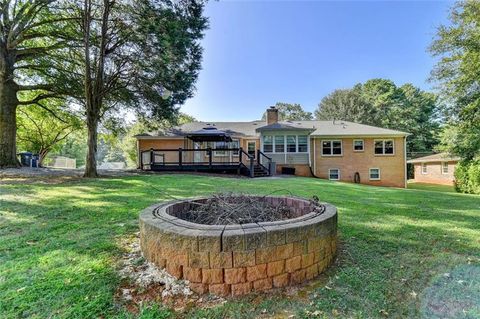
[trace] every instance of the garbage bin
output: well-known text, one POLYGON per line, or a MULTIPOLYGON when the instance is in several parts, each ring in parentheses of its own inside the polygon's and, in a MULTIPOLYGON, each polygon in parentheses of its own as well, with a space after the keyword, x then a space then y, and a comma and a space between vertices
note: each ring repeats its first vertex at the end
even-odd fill
POLYGON ((22 152, 18 154, 20 157, 20 162, 22 166, 26 166, 29 167, 31 166, 31 162, 32 156, 33 154, 30 152, 22 152))
POLYGON ((37 154, 33 154, 32 156, 31 163, 31 167, 38 168, 39 166, 39 155, 37 154))
POLYGON ((22 166, 39 168, 38 167, 39 161, 39 156, 38 154, 34 154, 30 152, 21 152, 21 153, 16 154, 20 156, 20 162, 22 166))

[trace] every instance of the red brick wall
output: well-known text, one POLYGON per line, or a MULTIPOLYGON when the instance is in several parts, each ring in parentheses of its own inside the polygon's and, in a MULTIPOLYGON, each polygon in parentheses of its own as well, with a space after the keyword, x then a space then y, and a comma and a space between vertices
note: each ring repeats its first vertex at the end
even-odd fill
POLYGON ((422 173, 422 163, 414 163, 414 182, 427 183, 446 185, 454 185, 454 172, 457 162, 448 162, 448 173, 444 174, 442 171, 442 162, 434 162, 430 163, 425 163, 427 166, 427 173, 422 173))
POLYGON ((316 160, 315 165, 315 175, 321 178, 329 179, 329 169, 340 169, 340 181, 347 182, 354 182, 354 174, 359 171, 361 183, 380 186, 405 187, 405 165, 404 140, 402 137, 394 138, 394 155, 374 155, 374 138, 331 138, 334 140, 342 140, 343 156, 322 156, 322 150, 321 146, 322 140, 332 140, 329 138, 315 138, 312 143, 311 150, 316 152, 315 156, 316 160), (380 168, 381 174, 381 179, 377 181, 369 180, 369 168, 380 168), (353 140, 364 139, 364 152, 357 152, 353 150, 353 140), (312 144, 315 143, 315 148, 312 144))

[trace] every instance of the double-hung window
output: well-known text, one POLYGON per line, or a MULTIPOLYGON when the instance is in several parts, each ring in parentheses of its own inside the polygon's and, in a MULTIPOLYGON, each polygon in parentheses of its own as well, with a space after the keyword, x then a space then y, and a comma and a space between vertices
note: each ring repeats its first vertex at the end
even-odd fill
POLYGON ((394 142, 391 138, 386 140, 375 140, 374 145, 374 149, 375 155, 393 155, 394 153, 394 142))
POLYGON ((421 165, 422 174, 427 174, 427 163, 422 163, 421 165))
POLYGON ((362 140, 353 140, 353 149, 355 152, 359 152, 364 151, 364 141, 362 140))
POLYGON ((340 180, 340 170, 338 169, 329 169, 329 180, 340 180))
POLYGON ((266 135, 264 136, 263 137, 263 148, 264 152, 268 153, 272 153, 273 151, 273 136, 270 136, 266 135))
POLYGON ((274 137, 275 141, 275 153, 284 153, 285 149, 285 139, 283 135, 277 135, 274 137))
POLYGON ((370 168, 369 171, 369 179, 372 180, 380 180, 380 169, 378 168, 370 168))
POLYGON ((308 136, 304 135, 299 135, 298 138, 298 152, 303 153, 301 152, 305 153, 308 152, 308 136))
POLYGON ((290 153, 295 153, 296 151, 296 136, 294 135, 288 135, 286 136, 287 144, 287 152, 290 153))
POLYGON ((326 141, 322 141, 322 155, 327 156, 338 156, 342 155, 342 141, 340 140, 324 140, 326 141))
POLYGON ((449 172, 448 162, 442 162, 442 173, 444 174, 448 174, 449 172))

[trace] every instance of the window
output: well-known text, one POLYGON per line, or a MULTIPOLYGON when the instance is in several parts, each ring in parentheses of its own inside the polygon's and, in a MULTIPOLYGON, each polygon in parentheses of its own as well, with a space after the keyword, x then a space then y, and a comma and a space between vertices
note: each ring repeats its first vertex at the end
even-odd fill
POLYGON ((372 180, 380 180, 380 169, 378 168, 370 168, 369 171, 369 179, 372 180))
POLYGON ((329 169, 329 180, 339 180, 340 178, 340 170, 338 169, 329 169))
POLYGON ((342 155, 342 141, 340 140, 334 140, 330 141, 322 141, 322 155, 329 156, 338 156, 342 155))
POLYGON ((294 135, 288 135, 286 136, 287 144, 287 152, 290 153, 295 153, 296 151, 296 136, 294 135))
POLYGON ((422 174, 427 174, 427 164, 425 163, 420 164, 422 165, 422 174))
POLYGON ((394 153, 394 141, 392 140, 375 140, 374 147, 375 151, 374 151, 376 155, 393 155, 394 153))
POLYGON ((448 174, 449 171, 448 162, 442 162, 442 173, 444 174, 448 174))
POLYGON ((278 135, 274 137, 275 141, 275 152, 278 153, 284 153, 285 149, 285 140, 283 135, 278 135))
POLYGON ((273 136, 264 136, 263 139, 263 148, 264 152, 268 153, 272 153, 273 151, 273 136))
POLYGON ((298 135, 298 152, 308 152, 308 136, 304 135, 300 135, 299 137, 298 135))
POLYGON ((233 153, 231 154, 235 155, 239 155, 239 150, 238 150, 240 146, 240 144, 239 140, 232 140, 231 144, 230 142, 230 147, 234 149, 238 149, 231 152, 233 153))
POLYGON ((364 151, 364 141, 362 140, 353 140, 353 147, 354 151, 364 151))
POLYGON ((220 141, 222 142, 215 142, 214 145, 214 149, 216 149, 214 152, 214 156, 226 156, 227 154, 228 153, 224 150, 220 150, 223 149, 227 149, 228 147, 228 143, 226 142, 220 141))

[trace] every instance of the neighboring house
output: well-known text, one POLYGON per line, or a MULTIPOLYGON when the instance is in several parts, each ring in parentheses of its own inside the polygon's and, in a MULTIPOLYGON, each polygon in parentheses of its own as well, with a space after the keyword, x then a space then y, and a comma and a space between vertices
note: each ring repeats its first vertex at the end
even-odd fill
POLYGON ((440 153, 410 160, 407 162, 414 165, 414 181, 416 182, 449 185, 454 185, 454 175, 455 167, 460 158, 448 156, 446 153, 440 153))
POLYGON ((277 174, 287 170, 295 169, 295 174, 302 176, 315 176, 326 179, 374 185, 402 187, 406 187, 406 160, 405 143, 408 133, 342 121, 279 121, 278 111, 274 106, 267 110, 267 121, 235 122, 196 122, 185 124, 164 132, 147 133, 138 135, 139 168, 150 170, 176 170, 180 169, 195 170, 207 169, 216 171, 234 169, 251 176, 271 175, 275 162, 277 174))

